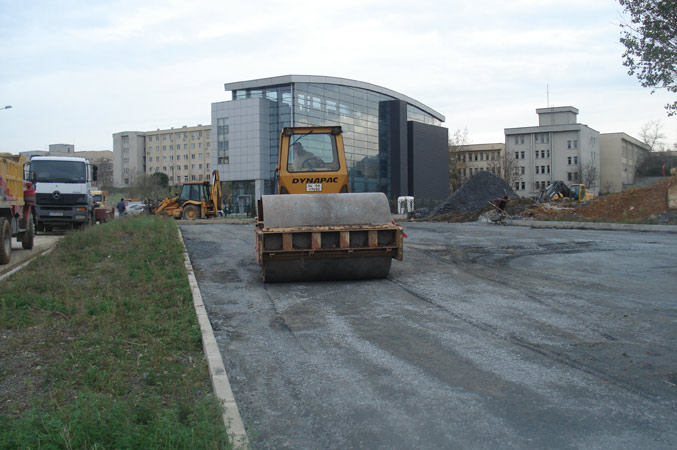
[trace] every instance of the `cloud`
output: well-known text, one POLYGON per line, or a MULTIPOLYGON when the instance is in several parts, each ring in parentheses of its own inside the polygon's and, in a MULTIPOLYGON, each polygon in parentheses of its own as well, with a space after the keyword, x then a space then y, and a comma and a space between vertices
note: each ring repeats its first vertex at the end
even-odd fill
POLYGON ((549 84, 551 102, 578 107, 592 128, 605 129, 618 122, 632 135, 642 122, 663 118, 671 140, 677 140, 677 121, 665 118, 662 106, 669 101, 665 92, 652 95, 626 74, 621 62, 618 24, 620 7, 614 2, 531 0, 470 2, 454 0, 386 1, 348 0, 326 6, 307 0, 281 3, 271 0, 242 2, 204 1, 77 0, 20 2, 1 0, 3 13, 0 17, 0 54, 5 66, 0 74, 0 100, 15 107, 5 112, 0 129, 9 148, 39 148, 67 136, 86 136, 77 149, 111 147, 111 134, 122 129, 151 129, 208 122, 211 102, 229 99, 223 83, 288 74, 330 75, 360 80, 392 89, 426 104, 446 116, 449 129, 468 127, 472 139, 501 140, 504 127, 536 124, 535 109, 547 103, 546 88, 549 84))

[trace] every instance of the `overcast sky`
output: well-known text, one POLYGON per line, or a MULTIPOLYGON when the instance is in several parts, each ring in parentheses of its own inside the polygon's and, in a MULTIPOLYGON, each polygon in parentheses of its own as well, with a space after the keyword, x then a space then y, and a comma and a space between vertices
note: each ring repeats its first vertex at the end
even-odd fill
POLYGON ((24 1, 0 0, 0 106, 12 105, 12 109, 0 110, 0 151, 44 150, 52 143, 75 144, 76 150, 112 150, 112 134, 121 131, 141 131, 210 123, 210 103, 231 99, 223 83, 291 74, 336 76, 371 83, 405 94, 444 114, 449 132, 467 127, 471 143, 504 142, 503 128, 538 125, 535 109, 548 106, 548 90, 550 106, 573 106, 579 109, 579 121, 601 132, 624 132, 639 138, 639 128, 649 121, 661 121, 668 143, 677 142, 677 118, 667 118, 663 105, 674 99, 665 92, 649 93, 622 66, 619 33, 622 9, 615 0, 422 0, 269 1, 193 0, 189 1, 99 0, 24 1))

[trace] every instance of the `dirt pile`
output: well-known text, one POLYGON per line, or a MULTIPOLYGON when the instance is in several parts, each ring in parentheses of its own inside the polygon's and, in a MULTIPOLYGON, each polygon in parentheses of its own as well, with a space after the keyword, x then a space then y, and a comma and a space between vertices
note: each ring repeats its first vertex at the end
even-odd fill
POLYGON ((543 220, 593 220, 617 222, 655 223, 668 224, 677 224, 677 212, 668 210, 667 195, 669 185, 677 183, 677 179, 672 177, 652 186, 631 189, 601 197, 596 198, 587 205, 581 206, 573 205, 567 202, 552 202, 543 206, 538 205, 524 213, 525 217, 543 220))
POLYGON ((453 217, 457 221, 467 221, 472 220, 476 213, 488 207, 493 208, 489 205, 493 199, 506 196, 512 199, 518 197, 504 180, 498 176, 488 171, 481 171, 470 178, 456 191, 431 210, 418 210, 413 213, 413 218, 423 218, 431 220, 448 220, 453 217), (461 218, 467 218, 467 220, 457 220, 461 218))

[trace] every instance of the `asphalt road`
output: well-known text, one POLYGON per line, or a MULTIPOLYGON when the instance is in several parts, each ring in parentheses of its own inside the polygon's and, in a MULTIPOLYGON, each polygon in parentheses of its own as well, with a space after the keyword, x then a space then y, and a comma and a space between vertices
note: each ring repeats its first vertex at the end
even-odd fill
POLYGON ((254 256, 252 225, 180 225, 181 229, 231 382, 232 388, 254 448, 653 448, 677 448, 677 234, 572 230, 545 230, 477 224, 406 224, 404 262, 394 262, 389 279, 358 282, 295 283, 263 285, 254 256))
POLYGON ((22 264, 53 247, 64 235, 54 232, 52 233, 40 233, 34 237, 34 247, 30 250, 26 250, 22 248, 22 244, 14 236, 12 239, 12 250, 10 254, 10 260, 8 264, 4 265, 0 265, 0 276, 8 273, 22 264))

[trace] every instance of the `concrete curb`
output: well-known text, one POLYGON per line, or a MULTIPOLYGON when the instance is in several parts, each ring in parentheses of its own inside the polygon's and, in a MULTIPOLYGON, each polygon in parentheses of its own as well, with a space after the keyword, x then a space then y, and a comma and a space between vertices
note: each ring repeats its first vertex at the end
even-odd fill
POLYGON ((623 231, 658 232, 669 233, 677 233, 677 226, 673 225, 654 225, 632 224, 601 223, 599 222, 570 222, 548 221, 517 220, 505 219, 505 225, 520 226, 534 228, 580 229, 600 230, 623 231))
POLYGON ((180 230, 178 230, 181 242, 184 247, 184 259, 189 281, 191 287, 194 305, 202 335, 203 349, 207 360, 214 393, 224 406, 223 420, 235 449, 249 449, 249 442, 229 381, 222 358, 201 295, 197 281, 180 230))

